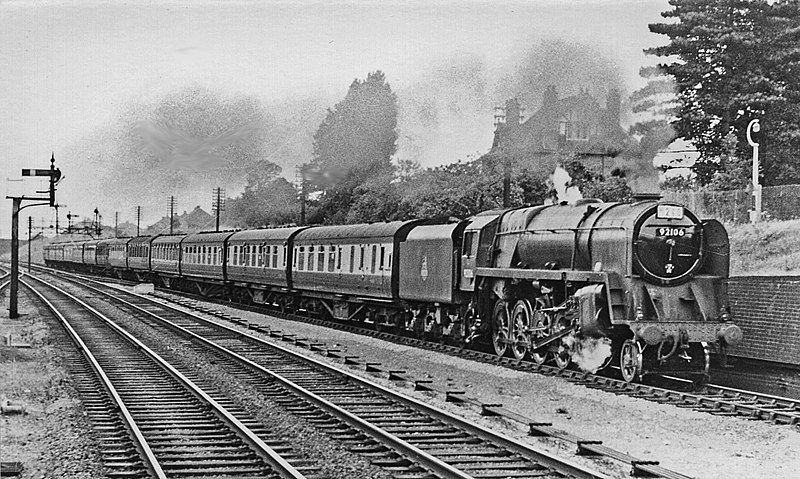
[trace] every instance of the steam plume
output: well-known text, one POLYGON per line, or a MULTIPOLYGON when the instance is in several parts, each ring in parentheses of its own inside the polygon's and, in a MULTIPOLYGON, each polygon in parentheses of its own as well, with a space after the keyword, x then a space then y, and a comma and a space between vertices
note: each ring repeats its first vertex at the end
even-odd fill
POLYGON ((554 187, 557 193, 557 197, 559 202, 565 201, 569 203, 573 203, 582 198, 582 195, 578 188, 574 186, 568 186, 572 179, 568 172, 559 165, 556 167, 552 176, 554 187))

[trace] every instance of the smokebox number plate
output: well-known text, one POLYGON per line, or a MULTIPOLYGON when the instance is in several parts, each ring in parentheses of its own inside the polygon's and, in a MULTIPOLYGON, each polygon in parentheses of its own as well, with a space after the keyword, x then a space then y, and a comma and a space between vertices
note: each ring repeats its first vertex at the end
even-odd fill
POLYGON ((686 236, 687 232, 685 228, 679 227, 658 227, 656 230, 656 235, 660 237, 682 237, 686 236))

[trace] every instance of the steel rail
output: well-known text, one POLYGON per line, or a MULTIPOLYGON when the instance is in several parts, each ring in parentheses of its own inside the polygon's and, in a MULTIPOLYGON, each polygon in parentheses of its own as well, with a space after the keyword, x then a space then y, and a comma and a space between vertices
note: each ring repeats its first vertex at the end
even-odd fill
POLYGON ((138 339, 91 306, 68 292, 39 278, 33 278, 71 299, 107 325, 126 340, 132 344, 157 363, 194 395, 209 404, 217 417, 241 437, 277 474, 286 479, 305 479, 304 475, 297 470, 221 405, 198 386, 151 349, 138 339))
MULTIPOLYGON (((151 299, 134 293, 123 291, 149 303, 154 303, 205 324, 257 343, 262 346, 278 351, 299 361, 311 364, 315 367, 337 376, 344 377, 363 387, 467 431, 482 439, 501 445, 511 451, 522 455, 556 471, 568 474, 576 478, 607 478, 607 475, 597 472, 528 445, 521 444, 512 438, 488 430, 410 397, 390 390, 353 374, 253 336, 245 335, 233 328, 162 303, 155 302, 151 299)), ((283 377, 279 374, 164 318, 124 299, 95 287, 84 285, 92 290, 105 295, 158 321, 198 341, 262 374, 268 376, 311 403, 335 416, 349 425, 386 443, 415 460, 435 473, 447 478, 460 478, 464 479, 472 477, 409 443, 381 429, 306 389, 283 377)))
POLYGON ((133 437, 133 441, 145 466, 154 477, 161 479, 167 478, 152 450, 140 430, 124 402, 104 370, 87 346, 62 313, 39 291, 22 279, 20 282, 36 295, 50 310, 58 319, 73 341, 90 364, 114 402, 129 432, 133 437))
MULTIPOLYGON (((463 352, 461 348, 359 327, 359 326, 326 321, 319 319, 277 312, 269 313, 286 319, 295 320, 370 336, 434 350, 515 369, 536 372, 547 375, 558 376, 574 383, 587 385, 618 394, 623 394, 651 401, 692 407, 696 410, 713 414, 726 414, 752 419, 769 420, 777 424, 800 425, 800 401, 789 398, 751 391, 740 390, 719 385, 711 384, 705 385, 709 394, 687 392, 638 383, 627 383, 623 381, 590 373, 570 370, 564 370, 548 365, 539 365, 476 351, 463 352)), ((689 384, 689 381, 669 376, 662 376, 667 379, 681 383, 689 384)), ((60 273, 98 282, 84 275, 77 275, 56 270, 60 273)), ((252 308, 242 305, 235 305, 240 308, 264 313, 264 309, 252 308)), ((214 299, 204 298, 210 302, 214 299)), ((176 300, 163 298, 174 302, 176 300)))

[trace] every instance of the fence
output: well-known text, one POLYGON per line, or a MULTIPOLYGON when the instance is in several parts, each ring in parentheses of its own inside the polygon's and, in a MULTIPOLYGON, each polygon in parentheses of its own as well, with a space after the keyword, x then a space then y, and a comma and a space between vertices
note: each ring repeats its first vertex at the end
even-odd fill
MULTIPOLYGON (((663 192, 664 199, 683 204, 698 214, 701 218, 715 218, 722 221, 732 223, 745 223, 749 221, 749 211, 753 206, 753 196, 748 190, 732 190, 725 191, 663 192)), ((762 192, 762 211, 765 219, 787 220, 800 218, 800 185, 783 185, 785 186, 763 187, 762 192)))

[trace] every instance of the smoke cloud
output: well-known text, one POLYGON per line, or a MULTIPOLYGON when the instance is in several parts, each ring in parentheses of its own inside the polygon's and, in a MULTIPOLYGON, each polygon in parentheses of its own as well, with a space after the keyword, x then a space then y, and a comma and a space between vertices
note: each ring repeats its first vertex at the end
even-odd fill
POLYGON ((165 216, 167 197, 176 195, 179 212, 199 206, 209 212, 214 187, 223 187, 229 197, 235 197, 243 190, 248 173, 260 162, 266 160, 278 164, 291 178, 295 165, 307 162, 311 156, 311 137, 324 116, 324 102, 311 98, 268 104, 253 96, 233 95, 216 90, 193 87, 170 92, 127 104, 118 116, 107 125, 71 144, 64 154, 74 166, 65 174, 70 180, 62 183, 60 191, 73 198, 81 198, 82 205, 73 200, 67 209, 82 215, 98 206, 105 218, 113 218, 113 211, 120 211, 120 222, 132 221, 136 205, 143 207, 143 225, 165 216))
POLYGON ((550 85, 555 85, 561 97, 577 94, 580 89, 588 90, 602 104, 611 88, 626 94, 619 66, 600 52, 588 45, 549 38, 539 42, 500 65, 492 64, 479 55, 463 53, 454 54, 433 65, 411 83, 397 90, 399 115, 398 122, 398 159, 417 161, 425 168, 479 156, 492 147, 494 107, 504 105, 508 98, 518 98, 529 116, 539 109, 544 91, 550 85))
POLYGON ((571 204, 582 198, 582 194, 577 186, 569 186, 572 179, 568 172, 559 165, 555 169, 551 179, 557 194, 557 201, 561 202, 565 201, 571 204))
POLYGON ((592 373, 597 372, 611 356, 611 340, 608 338, 597 338, 585 337, 579 338, 571 336, 563 340, 570 349, 572 356, 572 360, 581 370, 592 373))

